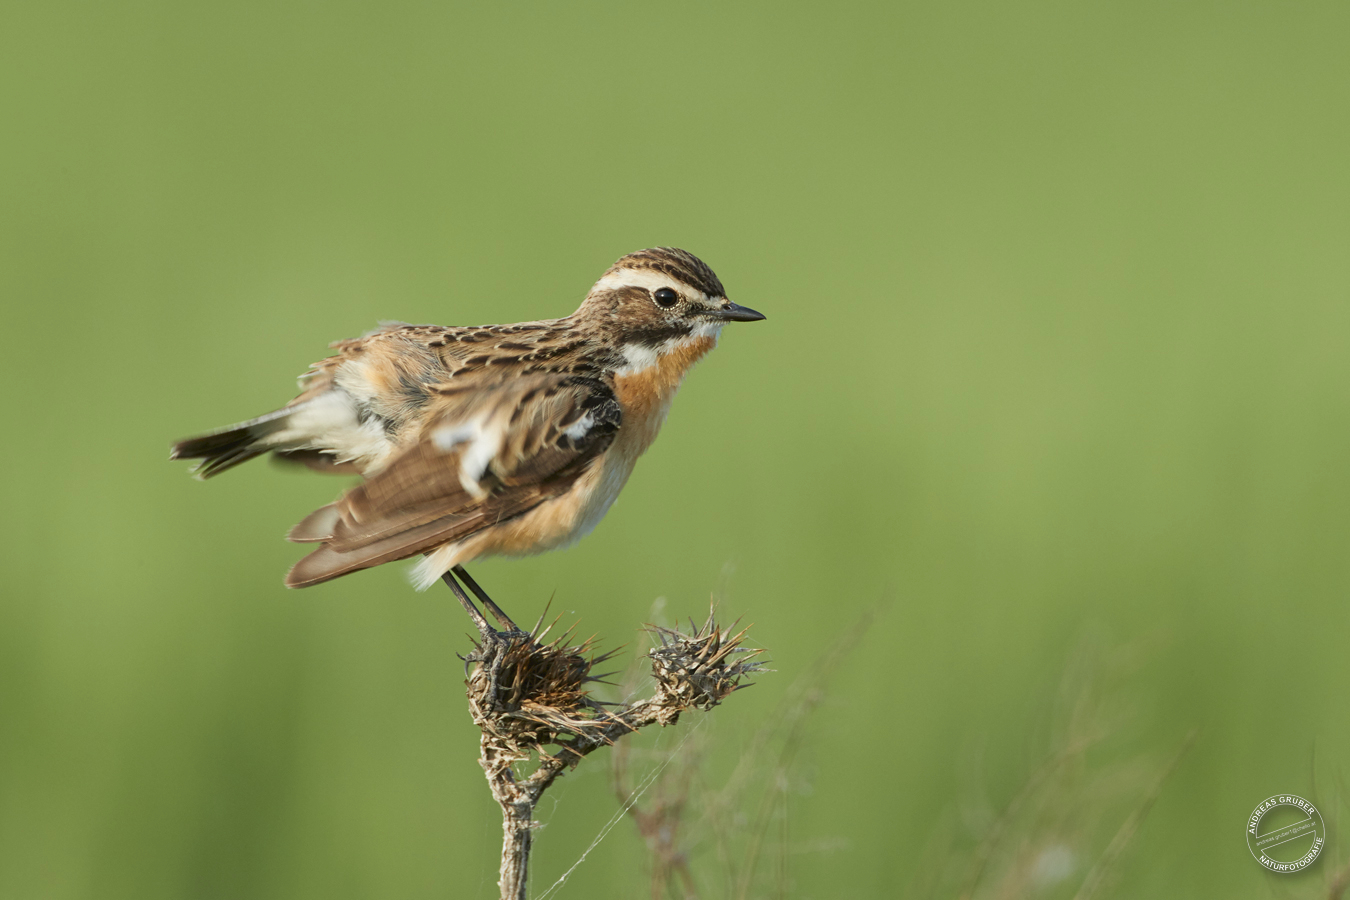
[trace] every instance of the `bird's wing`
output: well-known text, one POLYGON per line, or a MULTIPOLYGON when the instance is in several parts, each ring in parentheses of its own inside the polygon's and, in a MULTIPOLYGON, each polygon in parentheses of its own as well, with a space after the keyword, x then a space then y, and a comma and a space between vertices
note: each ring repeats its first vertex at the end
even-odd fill
POLYGON ((424 425, 416 437, 360 485, 348 491, 336 503, 315 512, 292 531, 292 540, 322 542, 322 546, 300 561, 287 577, 288 586, 307 586, 357 570, 417 554, 513 518, 566 491, 613 440, 622 415, 611 388, 601 380, 562 373, 513 377, 504 372, 433 385, 424 425))
POLYGON ((519 371, 561 355, 567 348, 557 346, 559 336, 567 333, 557 319, 500 326, 449 327, 388 322, 360 337, 330 344, 335 353, 313 364, 301 378, 301 393, 281 409, 267 415, 174 443, 170 458, 203 460, 193 472, 205 479, 272 450, 280 459, 302 463, 319 471, 344 474, 384 464, 387 453, 404 440, 404 429, 418 426, 431 396, 431 387, 449 378, 460 384, 496 384, 507 370, 519 371), (374 433, 364 427, 374 419, 374 433))
POLYGON ((384 322, 377 328, 357 338, 337 341, 330 344, 333 354, 313 364, 301 378, 302 392, 290 405, 302 403, 322 393, 340 381, 339 372, 349 361, 377 359, 376 368, 387 368, 386 380, 405 379, 409 384, 426 383, 445 373, 480 368, 493 350, 510 350, 501 359, 517 356, 520 362, 538 362, 558 355, 557 349, 550 346, 566 331, 557 319, 526 322, 511 325, 465 326, 416 325, 399 322, 384 322))

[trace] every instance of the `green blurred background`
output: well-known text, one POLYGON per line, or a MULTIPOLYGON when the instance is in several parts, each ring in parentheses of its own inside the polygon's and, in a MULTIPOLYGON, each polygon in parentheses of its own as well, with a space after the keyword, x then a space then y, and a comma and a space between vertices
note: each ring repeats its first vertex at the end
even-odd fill
MULTIPOLYGON (((1113 731, 1116 758, 1164 761, 1200 730, 1119 864, 1114 896, 1264 896, 1323 876, 1267 876, 1244 847, 1245 817, 1270 793, 1314 793, 1350 759, 1350 553, 1350 168, 1350 12, 1343 3, 929 3, 821 5, 7 3, 0 13, 0 283, 5 305, 6 458, 0 646, 0 898, 413 898, 494 896, 499 819, 479 772, 461 685, 467 623, 446 592, 413 593, 401 563, 299 593, 280 585, 298 550, 281 535, 341 484, 257 463, 203 485, 166 460, 168 441, 277 407, 326 345, 388 319, 465 325, 565 315, 618 255, 660 243, 692 249, 767 323, 733 328, 688 380, 665 431, 600 529, 567 553, 483 564, 474 573, 510 608, 531 619, 549 598, 611 646, 628 640, 660 596, 669 614, 700 615, 715 590, 729 615, 744 615, 778 671, 710 717, 712 766, 728 764, 809 663, 868 606, 884 605, 810 720, 788 806, 792 896, 894 896, 934 864, 934 822, 961 822, 971 793, 1005 805, 1053 748, 1054 697, 1085 634, 1103 648, 1151 646, 1123 685, 1131 711, 1113 731)), ((540 891, 574 861, 616 808, 598 756, 544 800, 535 879, 540 891)), ((594 851, 558 896, 630 896, 646 892, 641 841, 624 824, 594 851)))

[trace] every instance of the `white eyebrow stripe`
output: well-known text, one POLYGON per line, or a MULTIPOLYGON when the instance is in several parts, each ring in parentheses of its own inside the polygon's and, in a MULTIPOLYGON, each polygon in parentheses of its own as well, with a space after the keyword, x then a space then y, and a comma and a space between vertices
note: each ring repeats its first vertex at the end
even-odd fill
POLYGON ((695 297, 703 297, 702 293, 684 284, 678 280, 657 270, 624 268, 607 274, 594 284, 592 291, 611 290, 632 286, 652 290, 667 287, 674 289, 683 296, 688 296, 691 291, 695 297))

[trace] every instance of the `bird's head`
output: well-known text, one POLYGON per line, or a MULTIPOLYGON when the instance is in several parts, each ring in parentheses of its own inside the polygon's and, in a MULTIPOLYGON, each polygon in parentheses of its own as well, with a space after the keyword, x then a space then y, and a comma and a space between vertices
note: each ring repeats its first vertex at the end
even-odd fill
POLYGON ((716 338, 727 322, 763 320, 765 315, 730 302, 718 277, 706 264, 692 254, 680 249, 662 247, 638 251, 619 259, 591 289, 579 313, 603 322, 629 355, 648 353, 659 354, 699 338, 716 338))

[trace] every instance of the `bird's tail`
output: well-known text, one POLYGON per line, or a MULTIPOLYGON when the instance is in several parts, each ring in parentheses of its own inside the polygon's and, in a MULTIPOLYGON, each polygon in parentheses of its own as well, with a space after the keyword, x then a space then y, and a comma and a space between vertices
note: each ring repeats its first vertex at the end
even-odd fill
POLYGON ((275 444, 265 439, 284 428, 290 415, 296 411, 296 407, 288 407, 257 418, 175 443, 171 449, 171 459, 196 459, 203 460, 192 470, 195 477, 204 480, 276 448, 275 444))

